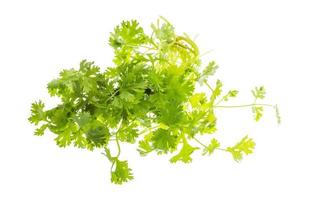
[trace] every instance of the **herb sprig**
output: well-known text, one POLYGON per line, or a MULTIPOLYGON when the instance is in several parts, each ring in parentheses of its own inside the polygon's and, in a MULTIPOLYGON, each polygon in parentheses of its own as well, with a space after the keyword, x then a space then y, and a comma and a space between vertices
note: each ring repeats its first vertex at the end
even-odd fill
POLYGON ((126 160, 121 160, 120 155, 123 148, 122 143, 130 143, 138 145, 137 149, 142 156, 155 152, 160 155, 167 154, 172 154, 170 162, 174 163, 179 162, 188 163, 192 161, 192 154, 200 149, 204 155, 210 155, 219 150, 230 153, 236 162, 242 160, 244 154, 251 154, 255 146, 255 142, 246 135, 232 147, 223 147, 216 138, 212 138, 208 143, 201 142, 198 136, 215 134, 217 131, 215 110, 223 108, 248 107, 252 109, 255 121, 260 121, 265 107, 275 108, 278 124, 281 118, 277 106, 263 103, 257 103, 258 100, 263 100, 265 96, 265 87, 256 87, 251 91, 254 98, 253 103, 242 105, 223 105, 221 104, 238 95, 238 90, 231 90, 226 93, 222 91, 223 83, 218 79, 215 85, 211 85, 206 81, 213 76, 218 68, 217 62, 211 61, 204 68, 201 62, 198 47, 188 35, 176 35, 173 25, 161 17, 152 27, 152 35, 147 35, 137 21, 124 21, 119 25, 115 27, 109 38, 109 43, 115 52, 113 60, 114 66, 108 67, 103 71, 93 62, 85 60, 81 61, 79 69, 66 69, 60 72, 60 76, 48 83, 48 91, 51 96, 59 97, 62 102, 55 107, 47 110, 42 101, 34 102, 31 107, 31 115, 28 120, 37 126, 34 135, 41 136, 48 130, 56 135, 55 142, 60 147, 66 147, 70 145, 90 150, 103 149, 105 155, 111 163, 111 181, 116 184, 121 184, 133 179, 133 174, 126 160), (195 88, 200 87, 203 83, 208 87, 208 92, 195 92, 195 88), (117 153, 113 155, 108 143, 116 144, 117 153))

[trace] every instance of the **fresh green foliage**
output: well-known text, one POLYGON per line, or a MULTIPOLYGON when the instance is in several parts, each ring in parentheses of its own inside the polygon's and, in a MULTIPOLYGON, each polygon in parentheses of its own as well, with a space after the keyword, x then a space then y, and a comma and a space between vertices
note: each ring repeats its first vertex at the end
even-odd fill
POLYGON ((122 161, 118 159, 119 157, 119 155, 115 157, 112 157, 109 149, 105 147, 105 152, 104 154, 109 160, 112 164, 111 169, 111 182, 117 184, 121 184, 128 181, 133 179, 134 178, 132 172, 132 171, 128 166, 128 162, 126 161, 122 161))
POLYGON ((253 153, 253 149, 255 148, 255 142, 250 138, 247 137, 249 136, 245 136, 241 141, 232 147, 228 147, 226 150, 231 153, 235 161, 241 161, 243 157, 243 154, 247 154, 246 155, 253 153))
POLYGON ((207 66, 206 66, 202 72, 200 79, 199 79, 201 83, 205 82, 208 78, 209 76, 213 76, 217 70, 218 68, 218 66, 215 61, 210 61, 207 66))
POLYGON ((179 153, 171 158, 170 161, 171 162, 175 163, 176 162, 181 161, 185 163, 188 163, 192 161, 192 159, 190 155, 196 150, 198 149, 198 147, 194 147, 189 144, 188 143, 184 135, 182 133, 181 138, 182 136, 182 142, 183 144, 181 149, 179 153))
MULTIPOLYGON (((29 119, 30 122, 36 124, 34 125, 38 125, 39 122, 43 120, 45 120, 46 116, 46 114, 43 109, 44 109, 44 103, 43 103, 40 101, 33 103, 31 109, 31 113, 32 113, 30 118, 29 119)), ((41 130, 40 132, 42 132, 41 130)))
POLYGON ((257 99, 264 99, 265 97, 266 91, 264 87, 262 86, 260 87, 255 87, 253 91, 252 89, 252 93, 256 100, 257 99))
POLYGON ((254 119, 257 121, 259 121, 261 118, 263 114, 263 107, 261 106, 253 106, 252 109, 252 111, 254 115, 254 119))
POLYGON ((278 105, 275 105, 274 108, 275 108, 277 123, 280 124, 281 122, 281 118, 279 110, 278 105))
POLYGON ((214 60, 203 67, 197 45, 186 34, 177 35, 173 26, 162 17, 152 26, 152 33, 148 35, 136 20, 124 21, 119 25, 115 27, 109 38, 109 44, 114 50, 113 65, 102 70, 93 62, 82 60, 78 69, 66 69, 61 71, 59 77, 48 83, 48 91, 50 95, 60 98, 60 103, 53 108, 46 108, 41 100, 32 104, 29 122, 38 125, 34 135, 41 136, 48 130, 55 134, 55 141, 58 146, 63 148, 72 145, 76 147, 90 150, 101 149, 111 164, 111 181, 116 184, 122 184, 134 178, 127 160, 120 159, 123 148, 122 143, 129 143, 138 145, 137 149, 142 156, 155 152, 159 155, 171 154, 170 162, 174 163, 179 162, 190 163, 194 153, 200 150, 206 155, 210 155, 219 150, 230 153, 236 161, 240 161, 244 154, 252 154, 255 144, 252 139, 247 136, 234 146, 224 148, 217 139, 213 138, 207 146, 197 138, 205 135, 210 136, 218 131, 215 109, 239 107, 251 107, 256 121, 260 121, 265 107, 273 107, 276 111, 277 121, 280 122, 278 107, 267 104, 257 104, 255 101, 265 99, 265 87, 256 87, 252 92, 254 99, 253 104, 235 105, 220 105, 239 95, 237 90, 230 90, 224 93, 222 81, 213 79, 218 66, 214 60), (194 90, 204 84, 208 87, 208 91, 198 92, 194 90), (216 83, 212 85, 207 82, 210 78, 216 83), (115 156, 111 153, 114 148, 115 156))
POLYGON ((205 149, 204 147, 203 154, 204 155, 206 155, 208 153, 210 155, 217 149, 220 147, 220 144, 217 139, 213 138, 212 138, 210 143, 205 149))
MULTIPOLYGON (((266 92, 264 87, 262 86, 260 87, 255 87, 254 90, 251 91, 254 97, 255 97, 254 104, 255 104, 258 99, 264 99, 265 97, 266 92)), ((255 121, 259 121, 263 115, 263 106, 254 105, 253 107, 252 105, 252 110, 254 117, 255 121)))

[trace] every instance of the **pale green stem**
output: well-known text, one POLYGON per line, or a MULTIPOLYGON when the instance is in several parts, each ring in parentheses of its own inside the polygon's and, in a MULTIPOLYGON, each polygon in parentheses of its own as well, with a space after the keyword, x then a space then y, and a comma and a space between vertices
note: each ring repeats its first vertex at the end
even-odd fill
POLYGON ((226 95, 218 101, 214 106, 216 106, 220 104, 224 99, 226 96, 226 95))
POLYGON ((117 129, 115 140, 117 145, 118 151, 118 152, 113 162, 112 163, 111 168, 111 172, 114 170, 112 170, 114 166, 120 155, 121 151, 120 145, 118 137, 118 134, 121 128, 123 120, 121 120, 119 126, 118 131, 117 129))
POLYGON ((138 135, 140 135, 144 134, 148 131, 151 131, 159 127, 160 126, 154 126, 156 127, 151 127, 147 129, 145 129, 139 132, 138 135))
POLYGON ((213 92, 214 92, 213 88, 209 85, 207 81, 204 81, 205 85, 213 92))
POLYGON ((112 98, 120 91, 118 90, 117 90, 104 102, 106 103, 112 98))
POLYGON ((208 147, 197 139, 198 138, 193 137, 194 140, 202 146, 206 148, 208 147))
MULTIPOLYGON (((194 140, 202 146, 206 148, 208 147, 197 139, 198 138, 193 137, 194 140)), ((217 150, 226 151, 228 150, 221 148, 216 148, 217 150)))
POLYGON ((119 126, 119 127, 116 133, 116 139, 115 137, 117 146, 118 149, 118 152, 116 157, 117 159, 120 155, 121 151, 119 140, 118 137, 119 139, 118 135, 123 123, 123 120, 121 120, 119 126))
POLYGON ((254 103, 252 104, 236 105, 230 105, 229 107, 229 105, 213 106, 216 108, 236 108, 247 107, 258 106, 262 106, 273 107, 273 105, 269 104, 258 104, 254 103))

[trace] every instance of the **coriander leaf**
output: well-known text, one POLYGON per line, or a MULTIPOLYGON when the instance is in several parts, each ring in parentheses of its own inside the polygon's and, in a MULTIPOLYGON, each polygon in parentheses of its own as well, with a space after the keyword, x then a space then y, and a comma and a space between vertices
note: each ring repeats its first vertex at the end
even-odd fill
POLYGON ((87 77, 83 77, 82 80, 82 82, 83 92, 88 93, 95 91, 97 91, 97 85, 96 81, 92 78, 87 77))
POLYGON ((44 133, 48 126, 48 124, 45 124, 43 125, 35 130, 34 136, 35 135, 40 136, 44 135, 44 133))
POLYGON ((163 23, 160 28, 159 20, 158 19, 157 26, 153 24, 151 26, 154 32, 154 36, 160 41, 162 45, 160 46, 164 47, 165 44, 169 44, 169 43, 173 42, 176 36, 174 30, 174 28, 167 20, 163 19, 164 23, 163 23))
POLYGON ((175 103, 170 101, 165 104, 168 106, 163 105, 160 109, 160 115, 158 115, 159 122, 160 122, 168 126, 169 127, 174 127, 178 125, 184 119, 184 115, 182 106, 175 105, 175 103))
POLYGON ((247 137, 249 136, 245 136, 241 141, 232 147, 228 147, 227 150, 227 151, 231 153, 235 161, 241 161, 243 157, 243 154, 247 154, 246 155, 253 153, 253 149, 255 148, 255 142, 250 138, 247 137))
POLYGON ((206 104, 206 98, 205 93, 196 93, 192 95, 189 100, 190 103, 193 108, 200 108, 205 102, 206 104))
POLYGON ((110 135, 109 130, 108 128, 103 126, 103 125, 97 123, 96 125, 89 130, 87 131, 86 135, 87 141, 91 143, 96 147, 100 147, 107 144, 109 140, 110 135))
POLYGON ((54 108, 47 111, 47 118, 49 119, 52 126, 51 125, 50 129, 61 130, 63 130, 67 124, 70 119, 69 120, 70 111, 71 107, 65 108, 65 106, 58 106, 54 108))
POLYGON ((31 107, 31 116, 28 118, 29 122, 33 123, 37 126, 40 121, 44 121, 46 119, 46 115, 43 109, 44 109, 44 103, 42 101, 38 101, 38 102, 33 103, 31 107))
POLYGON ((90 124, 92 120, 91 114, 86 112, 81 112, 83 113, 79 113, 79 115, 74 117, 74 121, 77 123, 80 128, 83 128, 90 124))
POLYGON ((80 63, 80 71, 87 77, 94 76, 98 74, 100 70, 100 68, 98 66, 94 65, 94 62, 90 62, 86 60, 82 60, 80 63))
POLYGON ((159 124, 158 128, 166 130, 170 129, 168 128, 170 127, 162 123, 159 123, 159 124))
POLYGON ((138 136, 137 130, 135 129, 130 128, 126 128, 119 131, 119 136, 118 134, 119 140, 121 140, 122 142, 135 143, 136 139, 138 136))
POLYGON ((141 156, 145 156, 149 153, 153 151, 153 149, 147 140, 141 140, 143 141, 139 141, 139 144, 138 149, 137 149, 141 156))
POLYGON ((260 87, 255 87, 254 90, 251 91, 253 95, 255 98, 256 99, 264 99, 265 97, 266 91, 264 87, 262 86, 260 87))
POLYGON ((259 121, 263 115, 263 107, 261 106, 254 106, 253 105, 252 110, 254 117, 255 121, 259 121))
POLYGON ((130 102, 131 103, 135 101, 135 99, 134 95, 127 91, 122 91, 119 96, 120 96, 120 98, 124 100, 126 102, 130 102))
POLYGON ((48 91, 51 96, 59 96, 60 94, 60 90, 63 90, 64 89, 64 85, 61 83, 59 79, 53 79, 55 80, 50 81, 47 86, 48 91))
POLYGON ((86 148, 90 150, 94 149, 93 148, 93 146, 88 144, 88 142, 82 131, 77 131, 73 133, 72 137, 74 141, 74 146, 80 148, 86 148))
POLYGON ((223 98, 224 101, 228 101, 230 99, 228 98, 233 98, 237 96, 238 92, 237 90, 230 90, 223 98))
POLYGON ((128 181, 133 179, 134 178, 132 172, 132 171, 128 166, 128 162, 126 161, 121 161, 117 159, 115 159, 115 168, 111 173, 111 182, 117 184, 121 184, 128 181))
POLYGON ((202 83, 207 80, 209 76, 213 76, 218 68, 219 67, 216 63, 215 61, 210 61, 207 66, 206 66, 202 72, 200 77, 199 79, 200 83, 202 83))
POLYGON ((139 26, 139 23, 135 20, 131 20, 133 21, 123 21, 120 25, 115 27, 114 32, 111 33, 109 40, 109 44, 115 49, 126 47, 130 47, 131 48, 137 46, 146 42, 147 38, 147 37, 144 33, 143 29, 139 26))
POLYGON ((210 143, 203 151, 203 155, 206 155, 208 153, 210 155, 218 148, 220 147, 220 143, 214 138, 213 138, 210 143))
POLYGON ((188 143, 184 137, 183 139, 183 144, 182 148, 178 154, 174 156, 170 159, 170 162, 175 163, 179 161, 181 161, 185 163, 188 163, 192 161, 192 159, 190 155, 196 150, 199 148, 197 147, 193 147, 189 144, 188 143))
POLYGON ((64 131, 59 133, 57 137, 55 138, 56 144, 60 147, 64 147, 69 146, 72 142, 71 134, 72 132, 71 128, 68 128, 64 131))
POLYGON ((158 151, 159 154, 171 152, 175 150, 177 145, 177 136, 172 133, 171 131, 162 129, 157 129, 153 134, 152 139, 151 137, 152 145, 158 151))

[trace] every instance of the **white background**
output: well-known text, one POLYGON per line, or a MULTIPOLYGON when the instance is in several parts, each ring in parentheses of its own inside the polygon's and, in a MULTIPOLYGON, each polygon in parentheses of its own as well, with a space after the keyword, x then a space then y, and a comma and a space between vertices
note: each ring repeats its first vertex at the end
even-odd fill
POLYGON ((0 0, 0 7, 0 135, 0 199, 6 200, 17 199, 184 199, 314 199, 313 128, 313 110, 314 25, 314 7, 310 1, 297 0, 293 1, 243 1, 197 1, 163 1, 116 0, 112 1, 33 1, 0 0), (27 122, 31 102, 38 99, 50 102, 45 85, 52 79, 57 77, 60 69, 76 67, 81 59, 93 60, 103 68, 111 64, 112 52, 107 43, 110 31, 123 19, 138 19, 148 33, 150 23, 155 21, 159 15, 164 16, 174 24, 178 33, 186 32, 193 37, 198 35, 196 40, 203 52, 211 50, 203 60, 215 59, 220 66, 217 76, 224 82, 226 90, 234 87, 240 90, 239 103, 251 102, 250 88, 259 85, 264 85, 268 91, 266 102, 279 104, 283 122, 280 126, 276 125, 273 110, 266 110, 264 119, 259 123, 253 123, 250 109, 222 110, 217 113, 220 117, 218 134, 223 146, 235 144, 243 135, 248 134, 255 139, 257 144, 255 153, 247 157, 240 163, 233 162, 231 156, 219 151, 209 158, 195 155, 192 164, 170 164, 167 156, 163 157, 153 155, 143 158, 138 155, 135 146, 122 146, 123 158, 128 159, 135 175, 135 180, 121 186, 110 184, 109 163, 98 151, 90 152, 73 148, 61 149, 54 144, 53 135, 48 133, 43 137, 33 137, 34 127, 27 122))

